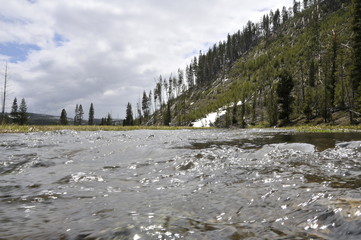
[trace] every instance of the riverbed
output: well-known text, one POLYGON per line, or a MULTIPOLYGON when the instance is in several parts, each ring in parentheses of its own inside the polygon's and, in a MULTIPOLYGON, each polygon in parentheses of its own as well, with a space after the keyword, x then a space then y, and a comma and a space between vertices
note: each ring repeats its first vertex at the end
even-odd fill
POLYGON ((361 239, 361 133, 297 133, 292 131, 256 129, 240 130, 214 130, 175 130, 171 131, 141 130, 125 132, 80 132, 68 130, 45 132, 13 134, 0 134, 0 239, 230 239, 361 239))

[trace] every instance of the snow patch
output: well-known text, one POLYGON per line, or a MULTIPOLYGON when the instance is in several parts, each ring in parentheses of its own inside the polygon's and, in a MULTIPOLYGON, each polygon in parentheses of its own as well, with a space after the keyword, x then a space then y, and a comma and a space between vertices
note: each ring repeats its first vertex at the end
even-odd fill
MULTIPOLYGON (((228 106, 223 106, 225 107, 220 108, 215 112, 214 112, 207 114, 205 118, 200 119, 196 120, 198 121, 192 122, 193 127, 209 127, 214 126, 215 121, 220 117, 226 114, 226 109, 229 107, 233 107, 233 103, 228 106)), ((237 102, 237 106, 242 105, 242 101, 238 101, 240 102, 237 102)))
POLYGON ((213 125, 217 119, 218 118, 226 113, 226 110, 220 110, 219 108, 219 111, 210 113, 204 118, 198 120, 192 123, 193 125, 193 127, 209 127, 213 125))

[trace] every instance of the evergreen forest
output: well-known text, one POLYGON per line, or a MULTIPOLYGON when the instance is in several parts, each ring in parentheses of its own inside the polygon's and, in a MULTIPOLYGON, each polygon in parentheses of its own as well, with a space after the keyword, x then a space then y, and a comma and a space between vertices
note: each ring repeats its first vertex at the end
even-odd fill
POLYGON ((159 76, 153 89, 144 91, 138 103, 132 105, 128 102, 125 125, 156 125, 191 126, 193 122, 213 112, 224 112, 219 115, 215 125, 220 127, 241 126, 283 126, 293 124, 359 124, 361 116, 361 3, 357 0, 304 0, 294 1, 293 6, 272 10, 256 23, 250 21, 240 30, 227 36, 226 40, 216 43, 205 52, 200 51, 184 69, 180 68, 167 76, 159 76))

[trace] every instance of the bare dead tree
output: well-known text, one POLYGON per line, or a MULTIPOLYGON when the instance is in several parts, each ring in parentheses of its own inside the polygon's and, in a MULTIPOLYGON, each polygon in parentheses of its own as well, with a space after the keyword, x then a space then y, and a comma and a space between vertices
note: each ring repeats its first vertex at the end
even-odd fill
POLYGON ((5 122, 5 107, 6 101, 7 85, 7 62, 5 65, 4 83, 3 97, 2 108, 2 124, 6 123, 5 122))

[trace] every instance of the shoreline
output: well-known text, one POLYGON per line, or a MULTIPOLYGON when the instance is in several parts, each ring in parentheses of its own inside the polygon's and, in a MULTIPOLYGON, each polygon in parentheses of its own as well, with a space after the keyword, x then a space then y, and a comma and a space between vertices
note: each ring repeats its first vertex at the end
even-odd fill
MULTIPOLYGON (((86 131, 123 131, 146 130, 197 130, 201 129, 205 130, 210 129, 216 129, 218 128, 202 127, 192 127, 170 126, 93 126, 83 125, 79 126, 69 125, 64 126, 62 125, 0 125, 0 134, 13 133, 24 133, 37 132, 58 131, 63 130, 86 131)), ((340 133, 347 132, 361 132, 361 125, 353 126, 337 126, 317 125, 313 126, 309 125, 303 125, 299 126, 280 127, 276 129, 293 130, 299 132, 317 132, 321 133, 336 132, 340 133)), ((249 128, 244 129, 272 129, 274 128, 254 127, 249 128)), ((233 128, 236 129, 242 129, 240 128, 233 128)))

